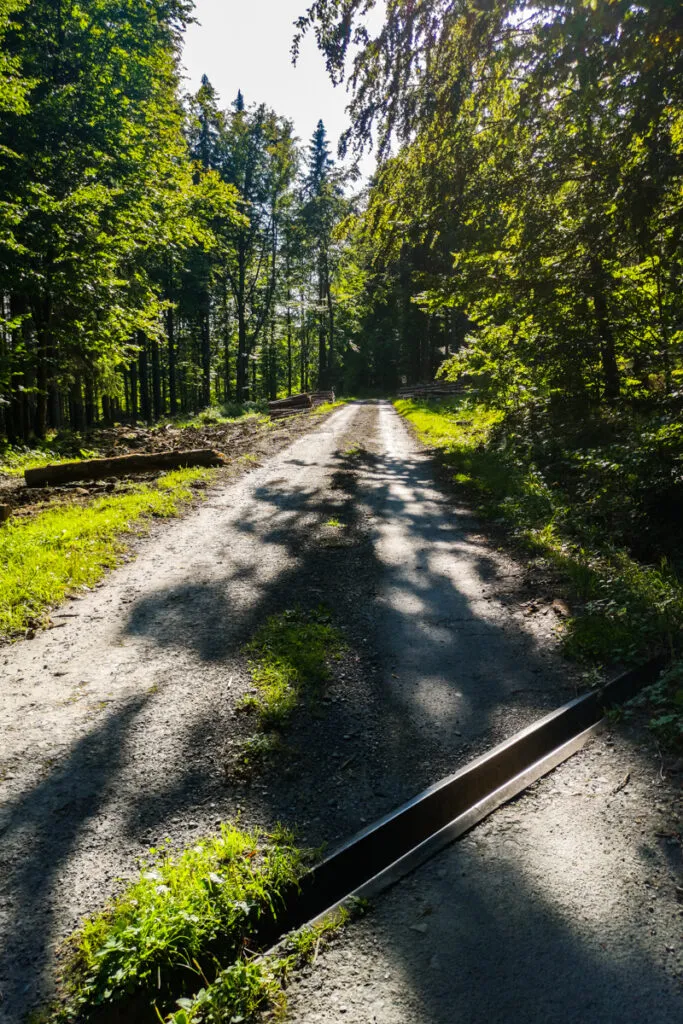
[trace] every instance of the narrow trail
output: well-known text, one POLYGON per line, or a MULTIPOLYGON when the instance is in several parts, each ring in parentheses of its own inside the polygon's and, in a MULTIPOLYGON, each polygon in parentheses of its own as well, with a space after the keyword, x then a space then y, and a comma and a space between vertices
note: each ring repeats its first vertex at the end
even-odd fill
POLYGON ((574 694, 577 682, 558 655, 553 621, 524 618, 519 592, 528 570, 493 548, 467 510, 459 507, 434 482, 431 460, 388 403, 356 403, 338 410, 314 430, 236 483, 210 490, 205 505, 138 542, 138 557, 112 572, 98 589, 60 608, 63 626, 1 651, 0 723, 5 741, 0 758, 0 932, 2 943, 0 1020, 13 1024, 50 990, 56 945, 84 914, 98 908, 116 889, 118 877, 133 874, 138 856, 167 837, 178 846, 238 813, 246 824, 285 822, 310 844, 337 841, 574 694), (323 602, 349 639, 349 649, 317 714, 302 713, 288 736, 290 756, 244 780, 233 772, 232 750, 251 728, 235 706, 251 686, 241 648, 268 614, 295 606, 314 607, 323 602), (325 526, 332 517, 344 525, 340 531, 325 526))

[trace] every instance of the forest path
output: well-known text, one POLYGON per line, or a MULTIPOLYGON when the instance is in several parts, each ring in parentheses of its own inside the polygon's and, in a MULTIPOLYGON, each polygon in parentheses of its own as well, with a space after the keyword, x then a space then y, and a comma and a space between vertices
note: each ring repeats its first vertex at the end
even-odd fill
POLYGON ((237 483, 212 489, 204 506, 139 542, 138 557, 113 571, 98 589, 66 605, 53 617, 65 625, 2 650, 0 794, 0 931, 2 942, 0 1019, 13 1023, 51 987, 56 942, 116 890, 116 878, 134 872, 137 857, 166 836, 179 845, 241 811, 244 823, 297 825, 305 842, 336 841, 574 694, 575 683, 557 654, 552 616, 531 621, 523 615, 519 590, 529 571, 495 550, 473 521, 433 480, 431 459, 388 403, 356 403, 338 410, 316 428, 237 483), (298 605, 313 607, 323 600, 349 639, 350 651, 336 670, 322 714, 293 723, 292 748, 304 753, 245 781, 230 771, 231 746, 250 728, 234 707, 250 686, 242 647, 269 613, 298 605))

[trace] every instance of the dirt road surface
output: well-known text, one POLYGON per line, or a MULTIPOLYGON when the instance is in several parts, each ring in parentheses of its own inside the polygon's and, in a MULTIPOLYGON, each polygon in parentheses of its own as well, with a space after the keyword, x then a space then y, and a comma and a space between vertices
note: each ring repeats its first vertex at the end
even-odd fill
MULTIPOLYGON (((542 569, 517 563, 496 549, 467 512, 435 484, 431 462, 388 403, 356 403, 334 412, 323 424, 237 482, 211 490, 203 506, 139 542, 137 557, 111 573, 100 587, 67 604, 53 617, 64 626, 0 651, 2 750, 0 754, 0 930, 2 942, 0 1021, 14 1024, 51 990, 57 945, 85 914, 102 906, 148 848, 168 838, 179 846, 238 813, 245 824, 282 822, 297 827, 304 843, 342 840, 366 823, 575 694, 581 680, 559 657, 554 616, 525 616, 523 602, 545 586, 542 569), (235 770, 235 751, 254 726, 235 706, 251 686, 243 646, 269 614, 292 607, 315 608, 324 602, 350 644, 319 710, 302 710, 287 736, 287 752, 246 778, 235 770)), ((524 942, 524 919, 519 913, 520 945, 524 942)))

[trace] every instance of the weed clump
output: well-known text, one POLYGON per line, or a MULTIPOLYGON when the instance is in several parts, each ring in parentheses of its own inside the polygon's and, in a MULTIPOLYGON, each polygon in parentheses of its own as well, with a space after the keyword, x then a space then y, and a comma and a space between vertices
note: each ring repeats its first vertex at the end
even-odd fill
POLYGON ((294 609, 269 618, 246 647, 251 675, 257 694, 246 698, 242 705, 256 710, 262 730, 268 732, 285 724, 301 701, 314 699, 331 676, 329 662, 341 655, 345 647, 339 631, 331 624, 329 614, 323 609, 311 612, 294 609))
POLYGON ((268 835, 256 831, 246 832, 225 824, 218 835, 204 840, 177 856, 154 849, 139 878, 107 910, 87 920, 69 943, 63 981, 66 992, 65 1002, 55 1020, 85 1019, 98 1006, 125 1003, 126 999, 142 995, 150 1004, 165 1006, 182 994, 195 991, 201 979, 230 963, 229 972, 220 987, 227 997, 232 990, 243 992, 248 1000, 256 979, 244 957, 245 949, 256 941, 260 923, 276 920, 286 891, 296 886, 304 869, 305 855, 295 847, 291 835, 281 828, 268 835))
POLYGON ((214 982, 198 992, 193 999, 178 999, 179 1009, 167 1019, 167 1024, 226 1024, 230 1022, 249 1022, 254 1020, 266 1009, 279 1016, 284 1015, 286 1008, 286 997, 283 989, 291 972, 315 961, 321 947, 329 943, 348 922, 365 912, 367 905, 362 901, 355 901, 346 906, 342 906, 315 925, 309 925, 287 936, 276 953, 234 964, 219 974, 214 982))

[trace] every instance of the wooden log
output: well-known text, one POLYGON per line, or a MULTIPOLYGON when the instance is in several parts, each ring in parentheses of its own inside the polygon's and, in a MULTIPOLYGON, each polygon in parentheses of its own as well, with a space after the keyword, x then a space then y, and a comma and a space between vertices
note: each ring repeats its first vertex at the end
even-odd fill
POLYGON ((10 519, 11 511, 10 505, 0 504, 0 524, 10 519))
POLYGON ((25 470, 24 474, 27 487, 36 487, 60 485, 80 480, 94 480, 112 476, 125 476, 131 474, 199 466, 213 466, 225 464, 225 456, 211 448, 187 451, 173 451, 143 454, 139 453, 116 457, 48 465, 43 467, 25 470))
POLYGON ((290 417, 296 415, 300 415, 305 414, 311 410, 305 407, 300 408, 295 408, 276 410, 270 411, 270 419, 272 420, 290 417))
POLYGON ((313 407, 326 403, 333 403, 335 400, 335 392, 331 390, 329 391, 312 392, 310 396, 312 401, 313 407))
POLYGON ((434 381, 426 384, 417 384, 400 388, 398 392, 399 397, 408 397, 416 395, 430 395, 439 396, 449 394, 456 394, 462 392, 465 386, 463 382, 434 381))
POLYGON ((269 411, 291 408, 312 408, 312 403, 311 396, 307 393, 294 395, 284 399, 275 400, 268 403, 269 411))

